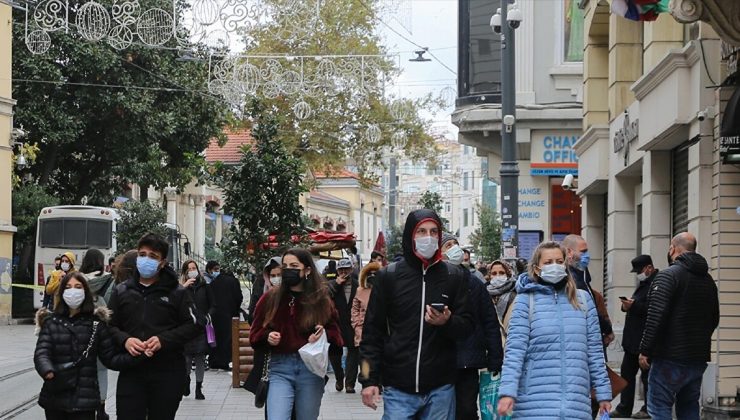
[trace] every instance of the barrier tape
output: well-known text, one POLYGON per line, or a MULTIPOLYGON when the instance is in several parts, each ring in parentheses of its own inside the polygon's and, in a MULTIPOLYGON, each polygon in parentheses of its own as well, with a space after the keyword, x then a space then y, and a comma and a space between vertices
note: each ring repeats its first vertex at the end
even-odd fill
POLYGON ((43 291, 45 290, 45 286, 22 284, 12 283, 11 286, 20 288, 33 289, 31 290, 43 291))

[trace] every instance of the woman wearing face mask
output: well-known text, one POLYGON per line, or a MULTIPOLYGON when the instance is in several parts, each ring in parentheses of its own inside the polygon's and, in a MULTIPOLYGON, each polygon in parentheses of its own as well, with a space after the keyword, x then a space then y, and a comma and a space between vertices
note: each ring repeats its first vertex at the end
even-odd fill
POLYGON ((538 246, 533 255, 527 274, 522 274, 517 281, 517 292, 508 331, 498 409, 499 415, 513 414, 513 419, 546 418, 558 418, 592 420, 590 392, 593 386, 599 403, 600 415, 611 410, 611 388, 606 369, 601 343, 601 336, 595 304, 587 293, 577 289, 565 266, 566 250, 555 242, 544 242, 538 246))
POLYGON ((87 419, 92 420, 96 418, 96 411, 99 407, 101 397, 98 384, 97 357, 110 369, 119 369, 127 367, 135 363, 135 359, 114 343, 107 326, 110 313, 105 307, 95 308, 91 291, 85 277, 79 273, 71 273, 63 277, 58 287, 59 302, 52 313, 44 307, 38 311, 36 317, 40 330, 34 356, 35 368, 44 381, 39 398, 39 405, 44 408, 47 419, 87 419))
POLYGON ((257 277, 254 282, 250 296, 250 301, 248 309, 247 321, 251 324, 254 318, 254 313, 257 303, 262 296, 264 294, 274 287, 279 286, 282 280, 281 274, 282 272, 282 257, 276 256, 267 261, 263 269, 261 278, 257 277))
POLYGON ((502 332, 505 336, 510 312, 511 304, 516 296, 516 292, 515 287, 516 283, 516 279, 513 275, 512 271, 508 264, 500 260, 496 260, 489 265, 488 270, 486 288, 494 303, 499 321, 502 327, 502 332))
POLYGON ((57 294, 61 280, 66 274, 76 271, 75 266, 76 258, 74 253, 67 251, 60 258, 60 268, 52 272, 48 283, 47 284, 45 289, 42 307, 53 310, 57 303, 58 303, 57 294))
MULTIPOLYGON (((203 278, 196 262, 192 260, 187 260, 182 267, 180 277, 180 284, 188 290, 192 297, 200 317, 212 317, 215 306, 214 299, 210 289, 203 278)), ((195 362, 196 378, 195 400, 204 400, 205 398, 202 392, 202 387, 205 371, 205 357, 209 350, 209 347, 205 333, 198 335, 189 342, 185 344, 184 349, 185 361, 187 373, 187 379, 185 387, 183 391, 184 396, 190 396, 190 378, 193 362, 195 362)))
POLYGON ((311 255, 307 250, 295 248, 287 251, 282 258, 282 283, 264 294, 257 304, 250 333, 251 345, 269 349, 270 353, 269 372, 269 389, 267 397, 267 414, 270 420, 289 420, 294 407, 298 420, 314 420, 318 418, 325 384, 324 378, 309 371, 297 351, 306 344, 315 342, 325 333, 329 342, 339 347, 343 346, 337 313, 329 296, 328 288, 316 269, 311 255))

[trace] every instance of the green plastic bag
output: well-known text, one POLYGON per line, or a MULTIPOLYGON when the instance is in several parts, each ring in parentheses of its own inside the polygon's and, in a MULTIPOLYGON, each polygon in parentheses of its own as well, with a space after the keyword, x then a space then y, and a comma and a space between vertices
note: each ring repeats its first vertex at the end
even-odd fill
POLYGON ((493 376, 490 372, 486 371, 480 373, 479 390, 479 399, 481 416, 481 420, 510 420, 511 416, 498 416, 497 409, 499 397, 498 392, 501 381, 500 375, 493 376))

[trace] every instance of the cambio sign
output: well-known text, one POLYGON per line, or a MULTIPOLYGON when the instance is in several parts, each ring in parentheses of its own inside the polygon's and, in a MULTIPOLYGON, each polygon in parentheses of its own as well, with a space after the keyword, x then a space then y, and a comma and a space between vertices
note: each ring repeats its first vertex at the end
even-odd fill
POLYGON ((533 131, 531 139, 531 165, 530 174, 534 176, 564 176, 568 174, 578 175, 578 158, 573 147, 580 137, 580 132, 574 131, 533 131))

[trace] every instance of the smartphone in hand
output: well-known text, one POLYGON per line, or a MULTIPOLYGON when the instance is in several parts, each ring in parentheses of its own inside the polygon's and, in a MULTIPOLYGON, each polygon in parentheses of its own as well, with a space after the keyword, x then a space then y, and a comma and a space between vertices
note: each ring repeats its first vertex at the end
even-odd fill
POLYGON ((443 303, 431 303, 430 306, 435 310, 440 313, 444 312, 445 304, 443 303))

